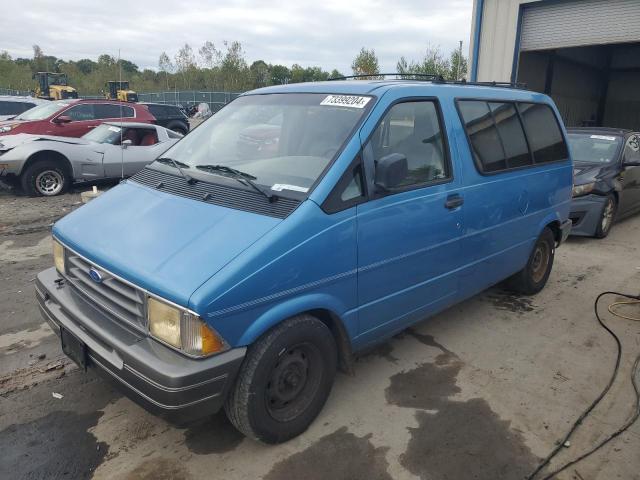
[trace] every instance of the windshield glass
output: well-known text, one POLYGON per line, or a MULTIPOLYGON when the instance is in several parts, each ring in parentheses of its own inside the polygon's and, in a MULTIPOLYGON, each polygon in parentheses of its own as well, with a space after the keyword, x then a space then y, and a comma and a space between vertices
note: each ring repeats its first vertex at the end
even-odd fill
POLYGON ((616 154, 621 143, 621 137, 604 135, 576 133, 568 133, 568 140, 574 162, 597 163, 609 163, 615 160, 616 154))
POLYGON ((99 143, 108 144, 114 144, 120 141, 121 133, 122 128, 112 125, 102 124, 91 130, 81 137, 87 140, 99 143))
POLYGON ((47 118, 54 114, 63 108, 68 106, 68 103, 60 102, 49 102, 30 109, 15 117, 15 119, 22 120, 42 120, 47 118))
POLYGON ((221 110, 205 123, 197 128, 163 155, 185 164, 201 173, 213 176, 221 173, 220 166, 232 168, 250 176, 256 183, 277 192, 288 190, 306 193, 340 149, 370 104, 371 97, 364 96, 291 93, 286 94, 252 95, 240 97, 221 110))

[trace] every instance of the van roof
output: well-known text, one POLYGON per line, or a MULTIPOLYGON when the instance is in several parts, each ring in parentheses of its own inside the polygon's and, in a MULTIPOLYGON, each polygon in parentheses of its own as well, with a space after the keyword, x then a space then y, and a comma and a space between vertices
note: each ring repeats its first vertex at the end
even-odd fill
POLYGON ((535 96, 539 98, 541 94, 520 88, 506 88, 502 86, 483 85, 471 83, 466 84, 462 82, 434 82, 430 81, 401 79, 395 80, 381 79, 379 80, 342 80, 300 83, 273 86, 262 88, 245 93, 245 95, 275 93, 313 93, 365 95, 381 95, 388 90, 415 87, 423 88, 430 94, 434 95, 445 90, 455 96, 471 98, 489 93, 489 97, 498 98, 529 99, 535 96))

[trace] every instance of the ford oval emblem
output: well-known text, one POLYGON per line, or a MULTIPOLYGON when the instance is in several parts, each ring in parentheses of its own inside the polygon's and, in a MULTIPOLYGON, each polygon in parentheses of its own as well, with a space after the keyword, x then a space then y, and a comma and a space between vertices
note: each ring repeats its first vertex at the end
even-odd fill
POLYGON ((96 269, 92 267, 89 271, 89 275, 92 280, 97 283, 101 283, 103 281, 103 277, 101 273, 96 269))

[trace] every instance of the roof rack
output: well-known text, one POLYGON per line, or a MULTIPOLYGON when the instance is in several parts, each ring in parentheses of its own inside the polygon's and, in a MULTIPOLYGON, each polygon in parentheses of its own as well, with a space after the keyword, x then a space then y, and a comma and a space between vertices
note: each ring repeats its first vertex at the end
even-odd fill
POLYGON ((517 82, 500 82, 494 81, 472 82, 464 80, 446 80, 442 75, 434 74, 408 73, 381 73, 373 75, 365 74, 335 77, 327 80, 332 81, 354 79, 381 79, 388 76, 396 76, 395 80, 409 80, 430 81, 434 83, 450 84, 454 85, 485 86, 505 88, 524 89, 529 89, 525 83, 517 82))
POLYGON ((357 79, 361 78, 377 80, 387 76, 395 76, 397 80, 404 80, 409 79, 416 80, 431 81, 440 83, 444 83, 447 81, 440 75, 435 74, 407 73, 397 73, 360 74, 358 75, 344 76, 329 78, 330 81, 338 80, 357 79))

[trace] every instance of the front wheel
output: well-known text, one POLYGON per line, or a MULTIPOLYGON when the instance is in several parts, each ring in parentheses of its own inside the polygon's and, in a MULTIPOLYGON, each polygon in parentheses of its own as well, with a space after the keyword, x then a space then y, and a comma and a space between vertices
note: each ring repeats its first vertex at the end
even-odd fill
POLYGON ((232 388, 225 404, 225 412, 235 427, 247 436, 271 444, 284 442, 304 432, 320 412, 330 392, 335 375, 337 362, 337 348, 331 332, 323 322, 310 315, 300 315, 287 320, 265 334, 249 348, 235 384, 232 388))
POLYGON ((69 174, 62 168, 58 162, 47 160, 42 160, 29 165, 21 175, 20 180, 22 189, 28 196, 54 196, 65 192, 69 188, 71 181, 69 174))
POLYGON ((555 252, 555 239, 552 231, 547 226, 537 239, 526 266, 519 272, 514 275, 507 280, 507 287, 521 294, 530 295, 536 294, 544 288, 551 272, 553 264, 555 252))
POLYGON ((617 204, 614 196, 610 194, 608 196, 602 211, 599 222, 596 228, 594 236, 599 239, 605 238, 609 233, 613 224, 617 207, 617 204))

